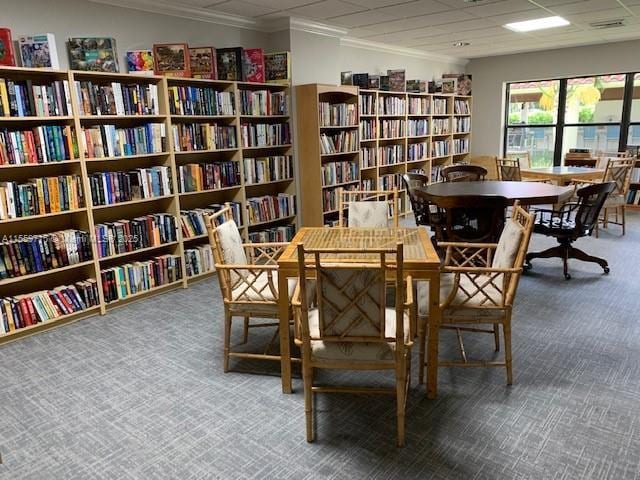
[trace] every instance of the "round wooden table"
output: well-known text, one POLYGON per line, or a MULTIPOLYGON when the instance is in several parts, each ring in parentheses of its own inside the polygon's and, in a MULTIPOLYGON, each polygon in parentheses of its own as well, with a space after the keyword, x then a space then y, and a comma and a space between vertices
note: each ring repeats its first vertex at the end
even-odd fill
POLYGON ((416 190, 417 194, 424 197, 433 203, 438 204, 438 198, 447 197, 478 196, 505 197, 511 204, 520 199, 521 205, 557 204, 569 199, 575 190, 572 186, 564 187, 538 182, 494 181, 474 181, 470 182, 447 182, 435 183, 416 190))

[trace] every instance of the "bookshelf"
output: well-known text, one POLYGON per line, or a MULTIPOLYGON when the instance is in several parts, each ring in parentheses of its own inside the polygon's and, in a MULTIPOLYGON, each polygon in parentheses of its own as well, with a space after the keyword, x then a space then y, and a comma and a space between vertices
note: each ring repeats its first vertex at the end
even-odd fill
MULTIPOLYGON (((286 240, 294 234, 297 223, 289 90, 288 86, 92 72, 43 70, 6 67, 0 69, 0 78, 22 86, 35 95, 25 101, 38 105, 38 112, 20 111, 4 117, 4 106, 0 103, 0 189, 14 184, 37 194, 47 188, 48 200, 36 206, 27 201, 26 216, 7 211, 6 200, 1 201, 0 234, 6 239, 22 239, 59 238, 52 233, 73 230, 82 248, 88 249, 85 256, 69 253, 67 264, 46 265, 33 258, 33 268, 45 267, 45 271, 4 271, 0 281, 0 299, 16 298, 15 307, 32 305, 36 310, 29 317, 49 320, 28 323, 6 333, 0 328, 0 343, 90 316, 188 284, 213 275, 213 262, 201 217, 231 201, 244 240, 286 240), (65 294, 74 295, 70 289, 40 296, 37 292, 73 285, 84 304, 55 305, 65 294), (61 200, 54 206, 51 179, 64 176, 63 182, 77 182, 78 188, 60 187, 61 200), (62 101, 47 103, 39 98, 41 85, 49 86, 58 83, 49 93, 61 95, 62 101), (183 236, 182 214, 198 223, 198 230, 183 236), (42 147, 52 150, 43 160, 42 147), (29 296, 32 301, 25 303, 22 296, 29 296), (41 111, 49 105, 52 111, 41 111)), ((7 301, 0 305, 6 312, 7 301)))

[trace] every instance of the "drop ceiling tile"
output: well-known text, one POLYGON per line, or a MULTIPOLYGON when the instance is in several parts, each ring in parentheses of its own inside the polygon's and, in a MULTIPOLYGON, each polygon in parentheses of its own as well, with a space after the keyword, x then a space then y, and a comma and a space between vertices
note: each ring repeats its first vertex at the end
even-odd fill
POLYGON ((292 15, 299 15, 317 19, 324 19, 331 17, 365 11, 367 8, 337 0, 326 0, 300 7, 293 8, 286 12, 292 15))
POLYGON ((564 18, 573 23, 583 24, 590 23, 597 21, 601 21, 625 18, 630 15, 624 8, 616 8, 612 9, 594 11, 577 14, 573 14, 565 15, 564 18))
POLYGON ((461 22, 467 20, 473 20, 478 18, 474 16, 461 10, 450 10, 452 11, 438 13, 430 15, 428 15, 427 22, 426 24, 435 26, 454 23, 455 22, 461 22))
POLYGON ((576 2, 568 4, 561 5, 551 8, 553 12, 561 16, 573 14, 579 14, 593 11, 617 8, 621 7, 619 3, 615 0, 585 0, 576 2))
POLYGON ((548 17, 554 15, 543 9, 537 9, 535 10, 529 10, 521 12, 505 14, 493 16, 488 18, 492 23, 496 24, 503 25, 507 23, 517 22, 535 19, 548 17))
POLYGON ((246 0, 250 3, 263 7, 270 8, 276 10, 284 10, 302 6, 317 2, 319 0, 246 0))
MULTIPOLYGON (((439 2, 449 7, 459 9, 471 6, 470 4, 464 0, 436 0, 439 2)), ((502 3, 508 0, 484 0, 482 4, 489 4, 502 3)), ((574 1, 576 0, 571 0, 574 1)))
POLYGON ((434 0, 417 0, 382 8, 376 9, 378 12, 398 18, 402 18, 436 13, 451 10, 450 8, 434 0))
POLYGON ((232 0, 222 3, 214 5, 208 8, 215 11, 250 17, 255 17, 275 12, 276 10, 272 8, 257 5, 239 0, 232 0))
POLYGON ((407 0, 349 0, 349 4, 350 3, 364 7, 369 9, 373 9, 397 4, 406 3, 407 0))
POLYGON ((475 6, 465 9, 465 11, 474 15, 481 17, 495 16, 496 15, 533 10, 538 8, 527 0, 508 0, 496 3, 481 3, 475 6))
POLYGON ((217 3, 218 4, 222 3, 227 0, 182 0, 180 3, 190 7, 208 7, 212 5, 217 3))
POLYGON ((388 22, 395 19, 384 15, 382 15, 372 10, 363 12, 340 16, 330 17, 331 21, 341 25, 344 25, 350 27, 358 27, 378 24, 388 22))

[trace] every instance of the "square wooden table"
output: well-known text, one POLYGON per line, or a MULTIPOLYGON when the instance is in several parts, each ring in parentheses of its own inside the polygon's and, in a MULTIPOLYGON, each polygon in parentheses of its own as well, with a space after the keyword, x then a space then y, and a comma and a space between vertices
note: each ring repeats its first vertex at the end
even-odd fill
POLYGON ((605 170, 593 168, 581 167, 553 166, 555 167, 531 168, 522 168, 521 173, 523 177, 539 179, 550 179, 558 185, 563 186, 569 184, 572 179, 588 180, 599 179, 603 177, 605 170))
MULTIPOLYGON (((298 277, 297 247, 301 242, 309 249, 323 248, 332 249, 346 248, 353 249, 380 248, 395 248, 398 241, 402 241, 404 250, 403 269, 404 275, 411 276, 415 280, 429 280, 428 350, 427 393, 430 398, 435 397, 437 388, 438 327, 441 319, 439 303, 440 277, 440 260, 436 252, 425 228, 353 228, 303 227, 298 232, 278 260, 278 292, 288 292, 288 279, 298 277)), ((289 312, 290 307, 288 295, 279 295, 279 311, 282 389, 284 393, 291 393, 292 389, 289 312)), ((366 253, 360 254, 348 254, 335 256, 341 261, 359 262, 366 257, 366 253)))

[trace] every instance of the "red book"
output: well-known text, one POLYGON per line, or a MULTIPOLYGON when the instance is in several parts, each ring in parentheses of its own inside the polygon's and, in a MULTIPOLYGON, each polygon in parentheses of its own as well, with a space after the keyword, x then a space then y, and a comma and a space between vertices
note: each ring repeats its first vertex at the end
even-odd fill
POLYGON ((259 48, 255 48, 253 49, 245 49, 243 52, 243 60, 244 78, 246 82, 261 83, 265 83, 265 70, 263 49, 259 48))
POLYGON ((0 65, 9 66, 16 66, 12 39, 11 36, 11 30, 8 28, 0 28, 0 65))
POLYGON ((22 327, 24 327, 28 326, 32 324, 29 309, 27 305, 27 298, 23 298, 19 300, 20 313, 21 312, 22 327))
POLYGON ((39 318, 37 314, 31 298, 27 297, 26 299, 25 297, 27 307, 29 311, 30 319, 30 321, 32 325, 38 323, 39 323, 39 318))

